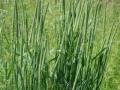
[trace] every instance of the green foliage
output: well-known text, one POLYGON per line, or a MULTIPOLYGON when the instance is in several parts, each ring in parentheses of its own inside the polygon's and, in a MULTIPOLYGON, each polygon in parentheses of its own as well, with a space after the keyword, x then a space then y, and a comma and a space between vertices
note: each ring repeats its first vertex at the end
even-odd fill
MULTIPOLYGON (((14 0, 13 5, 13 16, 10 25, 13 26, 8 29, 12 30, 10 32, 9 38, 4 38, 6 34, 1 27, 5 25, 0 26, 0 54, 1 52, 0 60, 1 64, 0 69, 0 89, 5 90, 99 90, 101 86, 103 79, 107 63, 108 57, 116 32, 117 25, 115 24, 111 25, 110 30, 106 26, 107 19, 106 12, 106 8, 100 0, 95 1, 93 0, 59 0, 59 4, 55 3, 56 5, 55 9, 59 15, 55 15, 53 21, 48 19, 50 12, 50 2, 44 2, 44 0, 36 0, 35 5, 34 16, 31 11, 28 13, 26 1, 22 0, 14 0), (7 45, 3 47, 4 41, 7 41, 7 45), (48 27, 52 22, 52 28, 48 27), (53 37, 54 43, 49 37, 53 37), (29 19, 30 16, 33 19, 29 19), (49 33, 51 29, 52 33, 49 33), (46 23, 49 21, 50 23, 46 23), (107 36, 106 34, 107 31, 107 36)), ((35 3, 30 0, 33 4, 35 3)))

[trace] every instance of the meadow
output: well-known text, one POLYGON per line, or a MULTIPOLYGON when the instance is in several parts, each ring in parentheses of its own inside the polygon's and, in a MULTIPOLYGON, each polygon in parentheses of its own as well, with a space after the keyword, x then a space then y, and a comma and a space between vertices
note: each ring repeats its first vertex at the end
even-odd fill
POLYGON ((120 30, 120 1, 118 0, 56 0, 0 0, 0 90, 120 90, 120 43, 120 30))

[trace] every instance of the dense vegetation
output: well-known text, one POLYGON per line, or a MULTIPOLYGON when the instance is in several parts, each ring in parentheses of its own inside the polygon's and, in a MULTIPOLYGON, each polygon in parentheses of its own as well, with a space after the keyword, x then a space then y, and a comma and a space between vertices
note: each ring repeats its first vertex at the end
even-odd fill
POLYGON ((120 48, 118 40, 119 40, 119 18, 120 20, 119 11, 119 1, 112 1, 108 0, 104 1, 100 0, 54 0, 50 1, 46 0, 11 0, 1 1, 0 2, 0 90, 100 90, 120 90, 120 81, 119 74, 120 76, 119 68, 120 70, 119 63, 120 65, 119 57, 120 51, 119 53, 120 48))

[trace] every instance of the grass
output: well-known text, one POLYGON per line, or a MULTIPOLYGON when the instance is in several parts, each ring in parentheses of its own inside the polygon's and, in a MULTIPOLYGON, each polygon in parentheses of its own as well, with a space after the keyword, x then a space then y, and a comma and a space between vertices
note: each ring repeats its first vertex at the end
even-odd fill
MULTIPOLYGON (((3 30, 4 28, 1 28, 0 38, 1 46, 1 55, 0 59, 1 63, 0 78, 0 89, 3 90, 99 90, 104 77, 109 58, 108 56, 111 52, 110 51, 116 32, 117 24, 113 23, 110 28, 106 27, 107 22, 108 19, 106 15, 106 7, 101 1, 97 0, 98 1, 90 0, 87 1, 83 0, 60 0, 60 3, 57 4, 55 8, 58 13, 52 20, 48 20, 50 12, 50 2, 45 2, 41 0, 36 0, 35 11, 34 9, 34 14, 31 15, 32 19, 29 19, 30 15, 28 15, 27 6, 23 0, 14 0, 13 4, 13 15, 12 20, 9 24, 13 26, 10 29, 10 35, 6 36, 7 35, 3 30), (48 27, 51 22, 53 27, 50 28, 48 27)), ((1 27, 5 27, 4 26, 3 20, 1 23, 1 27)))

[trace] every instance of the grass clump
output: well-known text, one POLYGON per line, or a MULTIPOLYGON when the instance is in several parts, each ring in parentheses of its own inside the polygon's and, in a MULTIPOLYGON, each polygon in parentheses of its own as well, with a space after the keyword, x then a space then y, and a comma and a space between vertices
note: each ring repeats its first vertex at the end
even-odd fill
MULTIPOLYGON (((5 82, 5 86, 1 89, 12 90, 99 90, 104 74, 107 62, 107 57, 109 53, 116 31, 112 30, 117 27, 113 23, 113 25, 108 36, 104 36, 106 31, 105 23, 106 19, 105 13, 104 15, 104 19, 100 18, 105 22, 102 24, 103 28, 101 32, 102 33, 98 33, 99 27, 98 21, 99 15, 102 9, 104 9, 100 0, 95 1, 93 0, 60 0, 60 4, 58 4, 59 16, 54 18, 55 22, 53 25, 54 36, 56 42, 53 46, 55 49, 55 53, 52 53, 54 57, 50 58, 49 52, 51 47, 49 37, 46 29, 46 17, 48 16, 49 4, 44 4, 44 1, 40 0, 36 0, 35 12, 33 18, 32 25, 28 19, 26 7, 23 0, 14 0, 14 4, 13 23, 12 22, 13 27, 12 34, 11 47, 8 53, 10 53, 10 60, 6 60, 3 64, 3 69, 4 75, 2 80, 5 82), (97 44, 98 40, 99 34, 102 36, 99 41, 100 41, 100 45, 97 44)), ((1 53, 3 52, 1 49, 1 53)))

